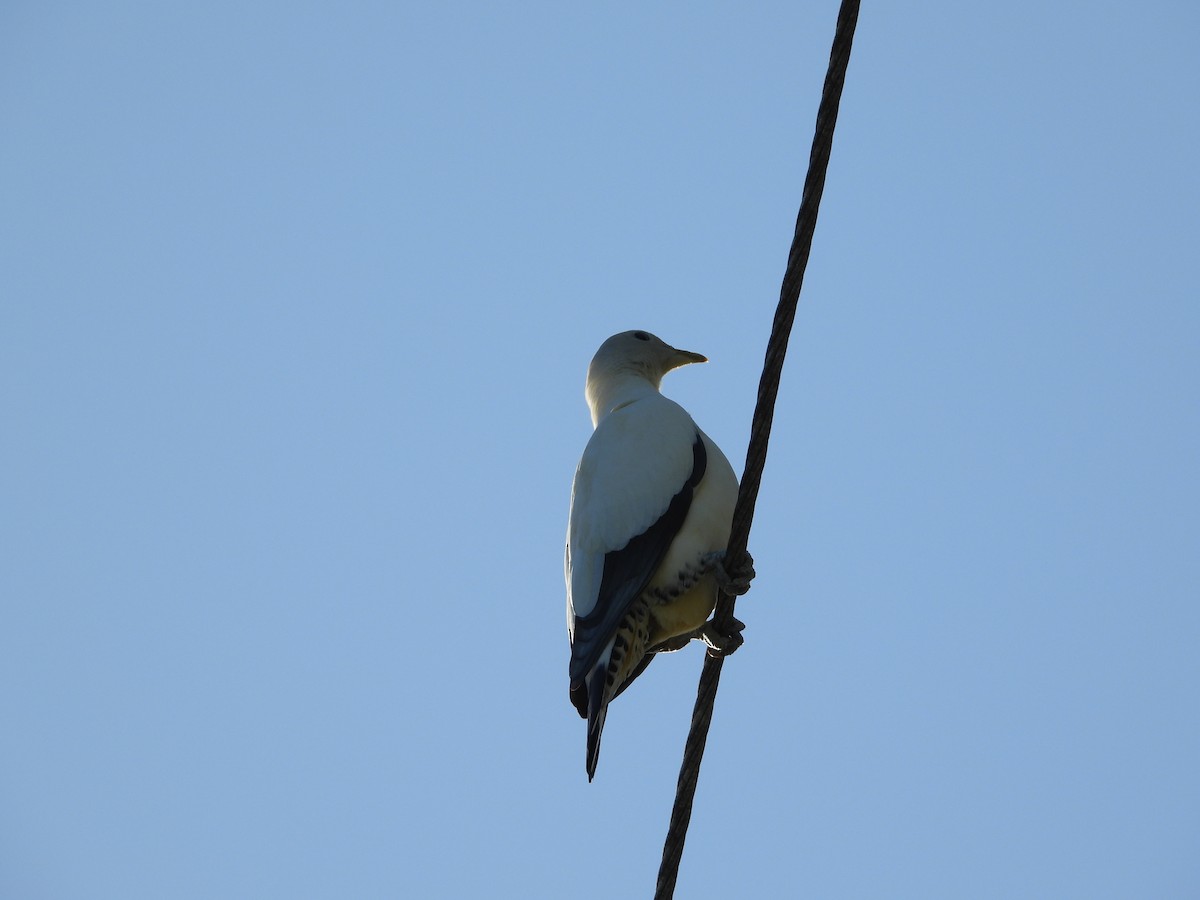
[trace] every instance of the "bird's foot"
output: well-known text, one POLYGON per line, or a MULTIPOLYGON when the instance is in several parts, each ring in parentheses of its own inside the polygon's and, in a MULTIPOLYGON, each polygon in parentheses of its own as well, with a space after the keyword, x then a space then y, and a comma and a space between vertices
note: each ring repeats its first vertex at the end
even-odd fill
POLYGON ((704 626, 697 630, 697 635, 708 647, 708 655, 715 657, 723 657, 731 655, 745 642, 741 633, 745 628, 745 624, 735 618, 731 617, 731 632, 726 634, 718 630, 713 621, 706 622, 704 626))
POLYGON ((739 558, 727 563, 724 552, 716 552, 705 558, 712 566, 711 570, 721 591, 726 594, 734 596, 744 595, 750 589, 750 583, 756 574, 751 555, 744 551, 739 558))

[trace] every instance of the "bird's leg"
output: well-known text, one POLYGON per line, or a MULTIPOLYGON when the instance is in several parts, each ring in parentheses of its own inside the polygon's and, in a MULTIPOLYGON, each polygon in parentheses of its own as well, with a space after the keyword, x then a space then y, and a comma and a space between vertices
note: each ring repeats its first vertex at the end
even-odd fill
POLYGON ((712 655, 730 655, 744 642, 740 632, 745 628, 745 624, 733 617, 732 621, 733 633, 729 635, 722 634, 711 621, 692 631, 660 642, 652 648, 652 652, 675 652, 684 648, 693 640, 703 641, 712 655))
POLYGON ((756 575, 751 555, 745 551, 737 558, 727 565, 724 551, 717 551, 706 556, 704 561, 711 566, 711 570, 721 591, 729 595, 740 596, 748 592, 751 581, 756 575))
POLYGON ((687 646, 694 639, 701 639, 700 629, 673 637, 659 643, 652 648, 654 653, 663 652, 675 652, 680 650, 687 646))
MULTIPOLYGON (((727 561, 724 552, 720 551, 706 555, 705 559, 721 592, 730 596, 739 596, 748 592, 751 581, 755 576, 753 560, 749 553, 744 551, 731 561, 727 561)), ((718 628, 714 621, 706 622, 694 635, 704 641, 708 648, 708 655, 716 657, 728 656, 737 650, 744 642, 741 632, 745 629, 744 623, 730 616, 731 628, 728 633, 718 628)))

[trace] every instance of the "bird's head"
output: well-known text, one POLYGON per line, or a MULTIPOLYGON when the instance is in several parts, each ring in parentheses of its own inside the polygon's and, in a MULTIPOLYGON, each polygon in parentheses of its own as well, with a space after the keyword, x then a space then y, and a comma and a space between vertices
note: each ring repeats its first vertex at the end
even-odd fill
POLYGON ((600 346, 590 364, 587 376, 586 395, 595 423, 616 404, 623 402, 618 395, 626 392, 622 388, 634 387, 638 381, 647 383, 657 391, 664 375, 671 370, 687 364, 707 362, 707 358, 698 353, 675 348, 648 332, 641 330, 632 330, 613 335, 600 346))

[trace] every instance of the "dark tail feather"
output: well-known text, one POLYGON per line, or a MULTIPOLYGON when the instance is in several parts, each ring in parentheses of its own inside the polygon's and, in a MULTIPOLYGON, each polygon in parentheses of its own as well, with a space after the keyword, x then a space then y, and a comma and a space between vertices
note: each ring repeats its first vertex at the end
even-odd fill
POLYGON ((606 683, 604 667, 596 666, 587 678, 588 700, 588 720, 586 765, 589 782, 592 781, 597 767, 602 733, 607 711, 607 702, 604 696, 606 683))

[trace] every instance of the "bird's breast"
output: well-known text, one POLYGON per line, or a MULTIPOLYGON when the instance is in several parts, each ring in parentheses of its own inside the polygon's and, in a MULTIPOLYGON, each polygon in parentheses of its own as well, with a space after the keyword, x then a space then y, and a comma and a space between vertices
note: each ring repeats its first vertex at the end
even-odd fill
POLYGON ((674 637, 692 632, 704 624, 713 611, 717 597, 717 585, 713 575, 706 573, 694 579, 684 587, 675 587, 669 590, 656 592, 652 590, 648 592, 649 608, 652 621, 648 645, 653 646, 674 637))

